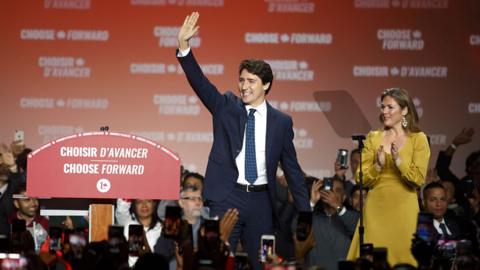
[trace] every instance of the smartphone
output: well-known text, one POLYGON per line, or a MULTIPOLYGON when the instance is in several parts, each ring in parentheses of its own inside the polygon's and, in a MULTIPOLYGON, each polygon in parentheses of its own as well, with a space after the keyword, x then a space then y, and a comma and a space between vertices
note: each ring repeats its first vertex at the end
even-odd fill
POLYGON ((179 254, 183 256, 183 250, 185 246, 189 245, 192 249, 193 251, 193 246, 197 244, 193 242, 193 232, 192 234, 193 228, 191 224, 190 224, 185 220, 181 220, 180 228, 179 233, 178 242, 179 254))
POLYGON ((4 253, 9 251, 10 249, 10 241, 7 237, 6 235, 0 235, 0 253, 4 253))
POLYGON ((297 222, 296 233, 296 237, 298 241, 305 241, 308 237, 311 231, 312 225, 312 212, 310 212, 300 211, 298 217, 297 222))
POLYGON ((178 242, 181 243, 187 242, 192 243, 193 243, 193 232, 192 234, 193 228, 191 224, 190 224, 185 220, 181 220, 180 228, 179 233, 178 242))
POLYGON ((108 229, 108 238, 109 240, 115 238, 123 238, 124 236, 124 227, 122 226, 110 225, 108 229))
POLYGON ((333 188, 333 178, 329 177, 325 177, 327 178, 324 178, 324 182, 321 188, 322 189, 327 191, 331 191, 333 188))
POLYGON ((129 225, 128 241, 129 253, 130 256, 139 256, 139 250, 141 249, 144 244, 144 238, 143 240, 144 234, 144 230, 143 225, 134 224, 130 224, 132 225, 129 225))
POLYGON ((179 236, 181 219, 181 208, 177 206, 167 206, 166 209, 164 222, 163 235, 166 238, 173 239, 177 240, 179 236))
POLYGON ((234 262, 234 270, 242 270, 251 269, 249 265, 248 258, 248 254, 244 252, 237 252, 235 253, 234 262))
POLYGON ((24 139, 24 131, 22 130, 15 130, 14 135, 14 142, 24 141, 25 137, 24 139))
POLYGON ((217 220, 206 220, 204 221, 205 231, 205 238, 209 241, 211 242, 216 241, 218 240, 220 236, 219 229, 219 221, 217 220))
POLYGON ((53 226, 49 228, 49 232, 50 242, 49 246, 50 252, 54 253, 57 251, 61 251, 62 247, 61 239, 62 237, 62 228, 53 226))
POLYGON ((263 262, 265 262, 275 254, 275 236, 273 235, 262 235, 261 238, 261 247, 260 260, 263 262))
POLYGON ((346 169, 348 164, 348 150, 344 149, 338 149, 337 157, 337 161, 339 162, 342 169, 346 169))
POLYGON ((434 231, 435 229, 433 223, 433 215, 430 213, 423 212, 419 212, 417 222, 416 235, 423 240, 427 242, 433 241, 434 239, 434 231))
POLYGON ((110 225, 108 231, 108 249, 111 255, 112 254, 120 254, 122 250, 122 247, 127 248, 126 240, 124 236, 124 227, 122 226, 110 225))

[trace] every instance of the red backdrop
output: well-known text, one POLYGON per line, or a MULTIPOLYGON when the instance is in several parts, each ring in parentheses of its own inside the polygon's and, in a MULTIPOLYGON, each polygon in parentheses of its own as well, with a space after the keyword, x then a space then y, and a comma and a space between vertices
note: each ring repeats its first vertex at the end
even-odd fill
MULTIPOLYGON (((333 174, 333 162, 338 148, 354 149, 354 143, 338 131, 339 126, 351 125, 350 121, 365 118, 373 128, 378 127, 378 96, 384 88, 399 87, 407 89, 413 97, 421 116, 421 126, 432 139, 432 167, 439 150, 445 148, 463 126, 474 126, 480 134, 480 2, 473 0, 350 0, 346 1, 306 0, 260 0, 252 1, 214 0, 53 0, 19 1, 0 1, 0 83, 2 124, 0 128, 0 141, 10 142, 16 129, 25 130, 27 146, 35 148, 56 138, 79 132, 98 131, 100 126, 110 125, 110 131, 138 134, 158 142, 177 152, 187 169, 204 171, 212 139, 210 115, 190 89, 175 59, 176 31, 186 15, 193 11, 201 12, 199 36, 192 41, 194 51, 209 77, 222 90, 237 90, 238 64, 243 58, 264 58, 272 64, 276 78, 268 98, 272 104, 293 116, 298 156, 303 169, 316 177, 333 174), (353 97, 345 100, 314 93, 343 89, 353 97), (323 111, 348 115, 353 117, 327 117, 323 111)), ((459 149, 453 164, 454 172, 463 176, 465 155, 480 147, 478 133, 471 144, 459 149)))

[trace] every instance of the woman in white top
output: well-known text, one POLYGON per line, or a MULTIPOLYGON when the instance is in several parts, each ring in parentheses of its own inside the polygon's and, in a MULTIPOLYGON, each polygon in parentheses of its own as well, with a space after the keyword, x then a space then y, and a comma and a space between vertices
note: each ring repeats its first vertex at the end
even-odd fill
MULTIPOLYGON (((137 200, 127 201, 122 199, 118 199, 115 214, 118 225, 124 226, 124 234, 127 240, 129 237, 129 225, 134 224, 139 224, 143 225, 147 242, 151 252, 161 234, 162 226, 156 211, 158 204, 158 200, 137 200)), ((137 256, 129 256, 129 264, 131 268, 136 262, 138 258, 137 256)))

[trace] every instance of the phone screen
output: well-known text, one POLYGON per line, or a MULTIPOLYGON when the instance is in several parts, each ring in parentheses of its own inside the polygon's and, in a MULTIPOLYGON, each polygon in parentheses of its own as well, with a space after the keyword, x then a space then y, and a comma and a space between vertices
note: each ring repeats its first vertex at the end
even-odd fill
POLYGON ((237 252, 235 253, 234 262, 234 270, 243 270, 250 269, 250 267, 248 261, 248 257, 247 253, 237 252))
POLYGON ((218 220, 205 220, 204 225, 205 223, 205 236, 208 242, 209 241, 215 241, 219 239, 219 224, 218 220))
POLYGON ((266 262, 268 258, 272 258, 272 257, 275 253, 275 236, 273 235, 262 235, 261 240, 261 258, 260 258, 262 262, 266 262))
POLYGON ((55 227, 53 226, 49 228, 50 243, 49 247, 51 252, 60 251, 62 248, 61 244, 62 230, 60 227, 55 227))
POLYGON ((132 224, 130 225, 129 226, 128 243, 129 249, 129 255, 133 256, 137 256, 139 255, 139 251, 144 244, 144 238, 143 240, 144 234, 144 230, 142 225, 132 224))
POLYGON ((108 238, 109 240, 113 238, 123 238, 124 236, 124 227, 122 226, 110 225, 108 231, 108 238))
POLYGON ((174 239, 178 239, 180 230, 181 216, 181 208, 177 206, 167 206, 166 209, 165 217, 164 222, 163 234, 165 238, 174 239))
POLYGON ((421 212, 418 215, 416 234, 418 237, 425 241, 429 242, 434 240, 434 233, 433 233, 435 229, 433 225, 433 216, 431 213, 421 212))
POLYGON ((344 149, 338 149, 337 160, 340 164, 341 168, 343 169, 347 168, 348 160, 348 150, 344 149))
POLYGON ((321 189, 329 191, 332 190, 333 184, 333 178, 327 177, 325 179, 324 177, 324 182, 321 188, 321 189))
POLYGON ((296 237, 298 241, 305 241, 310 233, 312 226, 312 212, 307 212, 301 211, 303 212, 299 212, 299 213, 297 221, 296 233, 296 237))

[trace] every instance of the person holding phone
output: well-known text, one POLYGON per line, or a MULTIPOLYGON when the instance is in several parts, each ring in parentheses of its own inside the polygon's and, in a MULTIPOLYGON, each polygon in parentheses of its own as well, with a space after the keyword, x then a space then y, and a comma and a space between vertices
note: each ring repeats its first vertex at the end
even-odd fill
MULTIPOLYGON (((388 260, 390 264, 406 263, 418 265, 410 250, 412 236, 415 232, 417 217, 419 209, 417 190, 425 181, 430 154, 430 149, 426 135, 418 127, 419 118, 411 97, 406 90, 398 88, 392 88, 384 91, 381 95, 381 105, 379 118, 383 125, 380 129, 368 133, 362 155, 363 162, 362 166, 364 185, 370 189, 364 207, 365 243, 373 243, 375 247, 388 247, 388 260)), ((360 241, 357 227, 348 255, 348 259, 353 260, 360 256, 360 241)))
POLYGON ((212 216, 222 216, 230 209, 238 209, 239 219, 230 237, 230 246, 235 247, 240 237, 244 240, 246 250, 254 269, 262 269, 259 257, 261 235, 273 233, 274 208, 276 195, 276 173, 279 162, 281 163, 298 211, 311 211, 303 173, 298 163, 293 142, 293 123, 291 117, 272 107, 265 98, 271 89, 273 81, 273 73, 269 64, 262 60, 251 59, 242 61, 239 68, 238 89, 239 97, 230 92, 223 94, 206 78, 197 62, 189 45, 189 41, 198 31, 199 13, 195 12, 186 17, 178 33, 178 43, 177 58, 193 90, 212 115, 214 139, 205 175, 204 196, 209 203, 212 216))
POLYGON ((24 176, 20 171, 17 166, 15 157, 12 149, 4 144, 0 144, 0 235, 5 235, 10 238, 10 228, 9 219, 14 211, 13 195, 20 185, 24 184, 25 180, 24 176))
POLYGON ((330 178, 331 184, 331 189, 325 189, 325 181, 317 180, 313 183, 310 190, 311 196, 311 204, 316 205, 315 209, 310 220, 311 232, 314 239, 307 239, 311 236, 306 235, 306 239, 299 239, 299 227, 303 219, 299 217, 298 221, 293 223, 293 230, 298 232, 294 237, 297 259, 304 258, 306 266, 312 266, 320 265, 327 270, 336 270, 338 261, 345 260, 348 252, 351 241, 359 215, 357 211, 348 209, 343 205, 346 199, 346 195, 343 181, 337 178, 330 178), (311 243, 309 248, 305 247, 302 241, 311 243))
MULTIPOLYGON (((115 216, 117 220, 117 224, 124 227, 124 234, 126 239, 133 239, 136 237, 130 238, 130 232, 129 225, 143 225, 143 238, 144 244, 139 246, 142 248, 136 253, 141 254, 150 252, 154 250, 154 247, 158 240, 161 234, 162 226, 157 214, 158 200, 149 200, 141 199, 129 201, 121 199, 117 199, 117 206, 115 210, 115 216)), ((138 257, 133 252, 128 261, 130 266, 133 266, 138 259, 138 257)))

